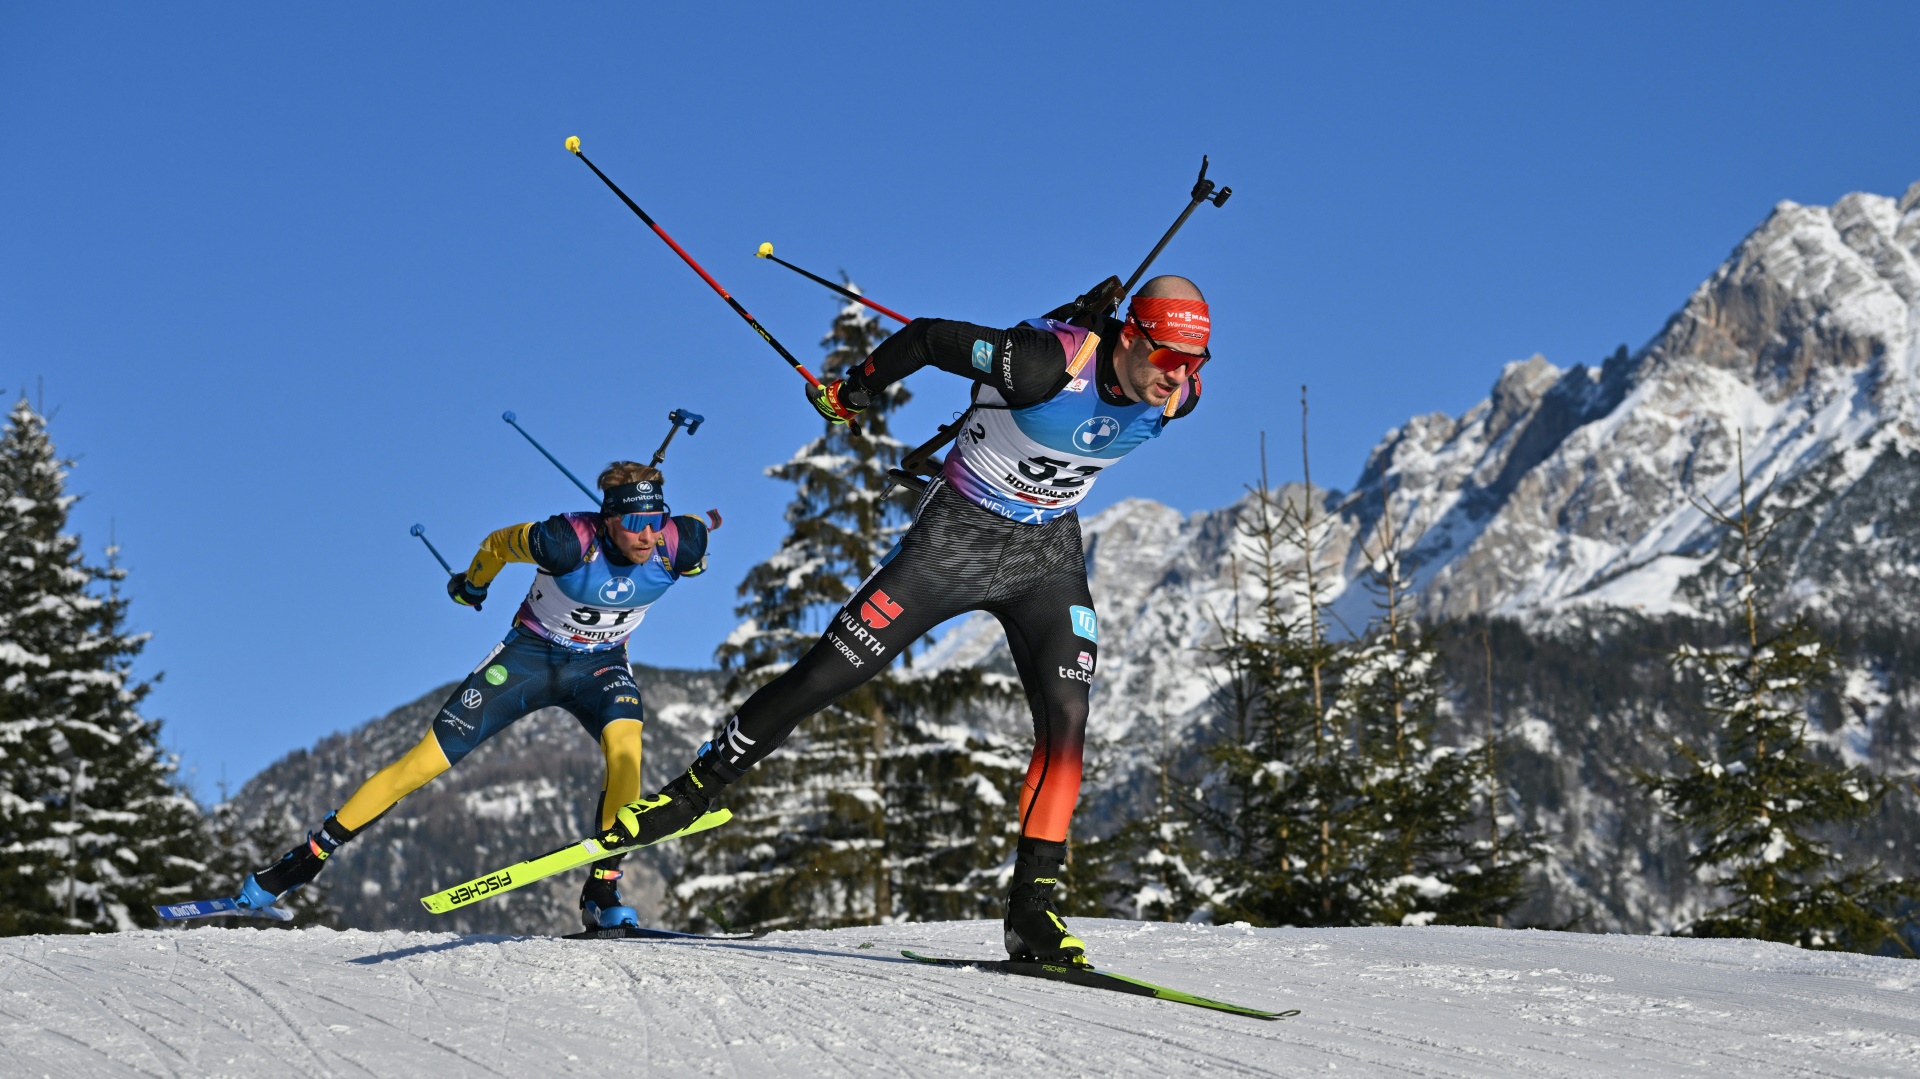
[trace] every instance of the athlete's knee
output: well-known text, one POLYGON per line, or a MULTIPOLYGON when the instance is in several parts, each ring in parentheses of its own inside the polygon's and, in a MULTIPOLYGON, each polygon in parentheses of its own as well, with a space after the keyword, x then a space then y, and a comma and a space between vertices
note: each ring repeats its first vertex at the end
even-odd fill
POLYGON ((1090 711, 1089 703, 1084 693, 1077 694, 1069 691, 1047 694, 1036 714, 1036 742, 1044 749, 1050 752, 1068 751, 1077 756, 1083 744, 1090 711))
POLYGON ((431 731, 394 765, 402 781, 408 784, 407 790, 416 789, 449 769, 452 761, 440 743, 437 734, 431 731))
POLYGON ((340 822, 347 827, 357 830, 372 822, 405 797, 447 770, 451 765, 434 732, 430 730, 408 753, 377 772, 361 785, 336 814, 340 822))

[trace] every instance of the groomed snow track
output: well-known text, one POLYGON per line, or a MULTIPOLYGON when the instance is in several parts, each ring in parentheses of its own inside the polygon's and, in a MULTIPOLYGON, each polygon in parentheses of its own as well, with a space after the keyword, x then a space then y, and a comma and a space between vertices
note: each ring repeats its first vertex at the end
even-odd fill
POLYGON ((566 941, 547 938, 218 928, 0 940, 0 1075, 11 1076, 649 1076, 1031 1075, 1048 1076, 1304 1075, 1479 1076, 1911 1076, 1920 1073, 1920 962, 1811 952, 1770 944, 1454 928, 1271 930, 1079 920, 1075 925, 1103 966, 1210 996, 1303 1014, 1275 1024, 1153 1000, 987 973, 926 968, 898 957, 899 948, 992 958, 999 952, 997 923, 940 923, 777 934, 751 942, 566 941))

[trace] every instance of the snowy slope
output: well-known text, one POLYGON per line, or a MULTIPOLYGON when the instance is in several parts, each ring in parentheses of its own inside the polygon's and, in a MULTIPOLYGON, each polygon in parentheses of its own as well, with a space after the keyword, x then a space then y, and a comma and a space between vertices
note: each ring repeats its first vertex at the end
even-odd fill
POLYGON ((1901 1076, 1920 1072, 1920 966, 1907 960, 1816 953, 1756 942, 1607 937, 1465 928, 1276 930, 1118 922, 1081 922, 1095 954, 1116 969, 1232 1000, 1303 1009, 1299 1017, 1276 1024, 1122 995, 978 972, 919 967, 897 957, 899 947, 993 957, 998 924, 951 923, 788 933, 745 943, 567 942, 537 937, 222 929, 0 940, 0 1074, 61 1076, 780 1075, 1242 1075, 1547 1076, 1901 1076))

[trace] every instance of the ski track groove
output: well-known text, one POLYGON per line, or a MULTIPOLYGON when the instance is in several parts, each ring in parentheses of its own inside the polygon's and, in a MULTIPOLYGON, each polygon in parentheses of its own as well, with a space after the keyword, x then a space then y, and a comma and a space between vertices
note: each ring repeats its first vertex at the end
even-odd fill
MULTIPOLYGON (((154 1045, 177 1058, 178 1054, 161 1039, 157 1038, 138 1024, 107 1006, 104 1000, 90 1000, 88 1009, 104 1015, 118 1026, 134 1032, 134 1039, 152 1059, 155 1069, 150 1070, 122 1060, 116 1062, 141 1074, 164 1076, 176 1079, 182 1074, 178 1069, 167 1065, 154 1045)), ((68 987, 83 997, 87 994, 82 985, 55 967, 24 956, 19 957, 23 963, 43 971, 55 981, 68 987)), ((108 992, 124 996, 117 987, 109 987, 108 992)), ((102 1048, 99 1053, 109 1059, 115 1059, 102 1048)), ((86 966, 84 958, 75 956, 76 962, 86 966)), ((42 954, 72 954, 64 952, 42 954)))
MULTIPOLYGON (((235 973, 208 959, 196 956, 223 978, 244 990, 260 1002, 268 1012, 284 1026, 298 1044, 319 1068, 318 1072, 308 1072, 324 1078, 333 1074, 325 1065, 321 1049, 314 1044, 298 1023, 264 992, 235 973)), ((282 1058, 281 1063, 292 1064, 282 1058)))
POLYGON ((316 998, 335 1005, 352 1014, 356 1014, 373 1023, 393 1030, 414 1042, 431 1046, 493 1075, 503 1075, 507 1074, 485 1061, 473 1057, 453 1046, 442 1042, 430 1036, 417 1035, 411 1031, 359 1006, 336 999, 321 992, 315 992, 316 998))

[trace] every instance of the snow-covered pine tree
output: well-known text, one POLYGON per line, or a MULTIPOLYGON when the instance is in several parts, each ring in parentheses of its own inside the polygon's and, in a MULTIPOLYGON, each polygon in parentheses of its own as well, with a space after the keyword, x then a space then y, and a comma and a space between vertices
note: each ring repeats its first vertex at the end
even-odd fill
POLYGON ((878 687, 890 713, 897 716, 884 767, 888 852, 896 918, 903 920, 951 920, 1001 916, 1019 826, 1009 796, 1020 788, 1026 768, 1027 750, 966 719, 983 707, 1006 709, 1024 701, 1016 679, 963 669, 926 676, 892 678, 878 687))
POLYGON ((74 497, 64 493, 69 461, 58 457, 41 415, 22 396, 0 434, 0 933, 129 929, 158 923, 151 905, 181 898, 205 865, 206 839, 197 805, 175 782, 176 762, 158 745, 160 722, 142 717, 138 707, 151 686, 132 679, 129 668, 147 637, 126 632, 127 601, 118 588, 125 576, 110 546, 103 566, 85 560, 79 537, 65 531, 74 497))
POLYGON ((1671 658, 1677 668, 1700 679, 1713 743, 1695 747, 1676 737, 1673 747, 1683 763, 1677 774, 1641 777, 1662 806, 1695 837, 1690 863, 1702 880, 1725 891, 1729 899, 1681 930, 1693 936, 1758 938, 1810 948, 1872 952, 1890 944, 1912 954, 1907 933, 1920 915, 1920 882, 1889 876, 1879 862, 1846 865, 1828 840, 1836 831, 1874 816, 1892 784, 1859 766, 1844 766, 1811 744, 1811 692, 1833 672, 1834 650, 1803 617, 1779 626, 1769 625, 1763 587, 1769 535, 1780 520, 1767 505, 1771 487, 1751 497, 1741 444, 1737 447, 1738 505, 1695 497, 1695 506, 1727 531, 1723 596, 1738 633, 1722 651, 1682 645, 1671 658))
POLYGON ((1378 616, 1349 650, 1338 695, 1330 712, 1334 724, 1349 731, 1360 767, 1355 778, 1363 826, 1351 832, 1348 859, 1354 866, 1363 923, 1389 925, 1490 924, 1522 899, 1525 874, 1536 857, 1529 837, 1510 837, 1504 851, 1479 828, 1487 818, 1481 804, 1489 789, 1485 748, 1436 745, 1435 734, 1445 690, 1435 653, 1411 614, 1402 557, 1411 544, 1396 519, 1389 496, 1372 542, 1366 546, 1368 586, 1377 596, 1378 616))
POLYGON ((1329 715, 1344 656, 1325 634, 1320 557, 1325 522, 1309 479, 1297 499, 1282 499, 1268 484, 1263 450, 1261 480, 1239 525, 1240 541, 1234 560, 1236 579, 1244 573, 1251 587, 1236 580, 1236 603, 1251 599, 1251 611, 1239 605, 1221 627, 1222 643, 1214 650, 1224 680, 1218 695, 1222 739, 1210 750, 1216 769, 1188 809, 1208 850, 1203 876, 1217 882, 1211 913, 1216 920, 1239 919, 1266 925, 1349 925, 1363 922, 1355 868, 1349 860, 1355 830, 1362 827, 1353 745, 1329 715))
MULTIPOLYGON (((861 924, 902 917, 948 916, 977 904, 979 865, 999 865, 1013 845, 1000 818, 986 823, 978 802, 966 796, 986 783, 1005 791, 1018 782, 1019 762, 988 738, 961 727, 922 722, 997 691, 976 672, 948 672, 932 678, 907 678, 889 670, 803 724, 786 745, 755 768, 728 796, 735 822, 690 845, 687 873, 672 883, 671 895, 691 918, 759 928, 861 924), (936 885, 933 873, 954 873, 936 885)), ((786 513, 790 531, 777 553, 751 570, 740 586, 742 624, 716 652, 722 667, 734 671, 728 692, 742 698, 798 658, 911 521, 905 497, 886 497, 887 473, 907 448, 889 433, 888 415, 910 398, 905 385, 895 384, 861 415, 862 436, 833 425, 768 474, 795 484, 795 496, 786 513)), ((888 335, 862 306, 850 303, 839 310, 825 339, 824 377, 842 377, 888 335)))

